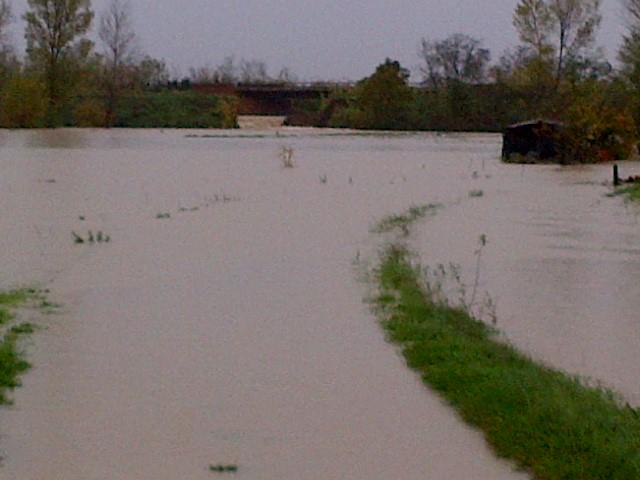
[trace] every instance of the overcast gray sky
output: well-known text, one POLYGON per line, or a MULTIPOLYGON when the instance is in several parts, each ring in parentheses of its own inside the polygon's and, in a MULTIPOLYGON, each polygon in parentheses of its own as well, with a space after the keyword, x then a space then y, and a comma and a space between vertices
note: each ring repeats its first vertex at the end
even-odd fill
MULTIPOLYGON (((517 0, 216 0, 130 0, 136 30, 142 49, 153 56, 164 59, 176 74, 186 75, 190 66, 217 65, 228 54, 240 58, 265 60, 272 75, 286 65, 302 79, 356 80, 368 75, 387 57, 399 60, 406 67, 416 70, 420 62, 417 54, 420 38, 439 39, 456 32, 466 33, 482 40, 492 53, 492 59, 497 59, 505 48, 517 44, 517 36, 512 26, 512 16, 517 0)), ((603 0, 603 21, 599 39, 610 60, 614 60, 624 23, 620 0, 603 0)), ((23 50, 23 22, 19 19, 13 26, 13 42, 23 50)), ((17 18, 26 10, 27 0, 12 0, 17 18)), ((93 0, 92 4, 97 15, 105 8, 109 0, 93 0)))

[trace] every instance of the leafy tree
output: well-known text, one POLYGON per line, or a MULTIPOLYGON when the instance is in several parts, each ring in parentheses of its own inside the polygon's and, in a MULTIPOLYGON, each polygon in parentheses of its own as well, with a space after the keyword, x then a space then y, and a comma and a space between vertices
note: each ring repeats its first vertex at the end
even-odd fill
POLYGON ((624 0, 624 5, 626 16, 628 20, 627 32, 623 37, 623 41, 618 54, 618 59, 620 60, 622 73, 625 79, 636 89, 640 90, 640 0, 624 0))
POLYGON ((387 129, 391 130, 409 128, 413 98, 413 93, 408 84, 409 72, 400 66, 399 62, 387 59, 384 63, 378 66, 374 74, 360 82, 357 88, 356 99, 356 105, 358 109, 356 116, 356 126, 360 128, 377 129, 387 129))
POLYGON ((422 39, 420 54, 426 66, 422 67, 425 83, 432 87, 440 87, 450 82, 477 83, 483 81, 486 77, 486 68, 490 58, 490 51, 482 47, 482 43, 478 40, 463 34, 454 34, 444 40, 432 42, 422 39))
POLYGON ((137 83, 143 87, 157 88, 167 84, 169 80, 169 73, 166 64, 163 60, 156 59, 148 55, 146 55, 137 66, 135 75, 137 83))
POLYGON ((544 58, 553 53, 553 47, 550 39, 553 21, 548 2, 544 0, 521 0, 517 6, 514 15, 513 22, 515 27, 519 34, 521 41, 535 52, 536 57, 544 58))
POLYGON ((27 0, 29 9, 23 17, 26 23, 25 37, 27 41, 27 52, 31 65, 43 73, 50 105, 54 110, 58 108, 73 85, 75 78, 73 78, 74 66, 88 55, 92 46, 91 42, 82 38, 90 28, 93 17, 90 0, 27 0))
POLYGON ((571 163, 589 163, 601 161, 624 160, 629 158, 634 150, 637 140, 636 125, 628 108, 612 102, 607 86, 597 81, 590 80, 577 85, 572 93, 573 102, 567 109, 563 116, 566 126, 562 132, 560 140, 562 160, 571 163))
POLYGON ((600 8, 601 0, 520 0, 515 11, 513 21, 522 42, 532 48, 538 58, 545 61, 552 62, 557 84, 561 82, 567 71, 567 64, 574 60, 584 56, 586 51, 593 46, 596 33, 601 21, 600 8))

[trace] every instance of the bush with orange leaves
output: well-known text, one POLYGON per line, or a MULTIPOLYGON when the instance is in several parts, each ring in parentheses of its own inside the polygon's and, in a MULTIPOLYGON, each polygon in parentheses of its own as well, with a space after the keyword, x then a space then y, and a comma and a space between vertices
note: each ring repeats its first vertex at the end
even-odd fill
POLYGON ((600 84, 594 83, 581 86, 580 92, 573 92, 576 94, 564 117, 565 127, 561 132, 559 142, 562 163, 593 163, 629 159, 635 152, 638 138, 636 125, 630 111, 609 104, 600 84))

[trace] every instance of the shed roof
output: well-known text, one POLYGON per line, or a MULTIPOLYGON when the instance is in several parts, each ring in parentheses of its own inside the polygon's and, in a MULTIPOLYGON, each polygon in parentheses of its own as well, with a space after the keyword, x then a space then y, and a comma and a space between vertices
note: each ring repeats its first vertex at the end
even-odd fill
POLYGON ((529 120, 514 124, 508 126, 507 129, 515 129, 530 126, 534 126, 540 124, 545 124, 559 127, 564 125, 563 123, 556 120, 540 119, 536 119, 534 120, 529 120))

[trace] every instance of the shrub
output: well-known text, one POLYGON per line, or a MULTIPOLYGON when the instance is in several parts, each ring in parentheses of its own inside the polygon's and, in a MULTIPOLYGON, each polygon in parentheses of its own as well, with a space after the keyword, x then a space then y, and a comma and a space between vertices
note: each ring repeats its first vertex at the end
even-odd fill
POLYGON ((7 128, 27 128, 42 127, 46 119, 48 103, 44 84, 35 78, 19 75, 15 75, 6 84, 1 94, 0 117, 0 126, 7 128))
POLYGON ((588 163, 628 159, 632 155, 637 139, 637 132, 633 116, 628 110, 616 108, 608 103, 600 87, 596 85, 586 85, 576 96, 574 101, 566 111, 566 127, 560 135, 560 144, 562 160, 567 163, 588 163))
POLYGON ((106 111, 103 104, 99 101, 95 99, 84 99, 76 106, 73 112, 74 125, 78 127, 104 127, 106 124, 106 111))

